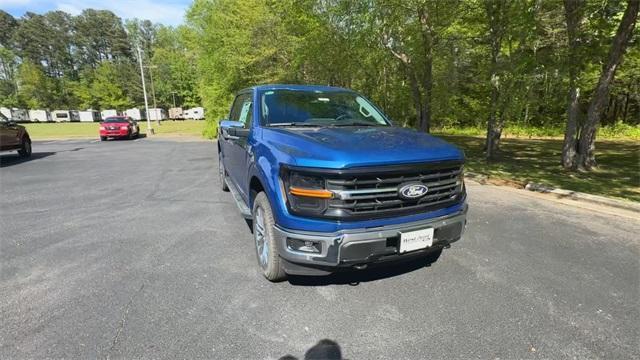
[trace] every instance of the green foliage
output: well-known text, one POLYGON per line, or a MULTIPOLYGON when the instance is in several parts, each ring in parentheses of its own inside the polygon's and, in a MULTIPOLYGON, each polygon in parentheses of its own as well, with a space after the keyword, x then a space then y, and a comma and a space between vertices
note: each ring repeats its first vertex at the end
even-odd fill
MULTIPOLYGON (((569 65, 579 59, 569 59, 563 3, 548 0, 496 1, 470 0, 466 1, 386 0, 373 2, 367 0, 299 1, 196 0, 188 11, 187 24, 193 31, 195 41, 188 43, 197 56, 200 94, 212 120, 225 117, 234 92, 244 87, 267 82, 313 83, 346 86, 362 92, 376 102, 398 125, 415 126, 416 109, 412 96, 410 74, 414 73, 419 82, 427 82, 427 62, 429 55, 433 59, 431 98, 432 123, 437 127, 476 127, 485 129, 490 110, 491 88, 497 86, 499 93, 496 110, 508 128, 539 129, 542 135, 549 129, 562 129, 565 123, 569 65), (499 2, 504 5, 494 25, 499 26, 500 45, 495 69, 491 69, 491 20, 486 13, 488 4, 493 10, 499 2), (427 15, 426 26, 420 20, 420 12, 427 15), (407 55, 407 63, 398 60, 401 55, 407 55)), ((584 21, 580 24, 581 38, 580 62, 586 64, 579 78, 584 111, 596 83, 625 3, 617 0, 586 0, 584 21)), ((611 90, 611 104, 602 123, 611 124, 621 121, 632 124, 640 123, 640 46, 630 46, 611 90)), ((420 84, 425 93, 429 86, 420 84)))
POLYGON ((50 78, 47 77, 41 67, 27 61, 22 63, 18 70, 18 80, 19 90, 17 96, 19 103, 24 105, 29 108, 35 109, 42 108, 46 108, 48 104, 52 103, 53 89, 54 87, 50 78))
POLYGON ((143 94, 136 50, 139 45, 143 51, 143 59, 149 99, 153 99, 151 89, 155 90, 157 106, 168 108, 173 106, 175 100, 177 106, 193 107, 201 105, 196 67, 196 52, 186 46, 193 38, 191 29, 183 26, 176 28, 162 26, 146 20, 132 19, 123 24, 122 20, 110 11, 86 9, 77 17, 60 11, 52 11, 41 15, 29 12, 17 20, 4 11, 0 11, 0 103, 4 106, 31 107, 35 105, 41 108, 53 109, 116 108, 121 110, 133 106, 141 107, 143 103, 143 94), (19 64, 27 64, 22 71, 18 71, 19 64))

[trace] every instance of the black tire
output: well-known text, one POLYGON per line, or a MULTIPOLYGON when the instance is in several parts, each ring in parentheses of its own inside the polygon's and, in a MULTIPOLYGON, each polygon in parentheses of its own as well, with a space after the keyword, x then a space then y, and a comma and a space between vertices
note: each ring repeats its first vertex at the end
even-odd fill
POLYGON ((107 139, 107 137, 101 136, 100 137, 101 142, 102 141, 106 141, 107 139))
POLYGON ((255 198, 252 211, 253 219, 252 223, 256 255, 259 267, 265 277, 272 282, 278 282, 286 279, 286 274, 283 268, 279 254, 279 247, 275 240, 274 227, 275 223, 270 204, 264 192, 259 192, 255 198))
POLYGON ((23 157, 30 157, 32 153, 31 141, 29 137, 27 136, 23 136, 21 143, 21 147, 18 151, 18 154, 23 157))
POLYGON ((221 183, 221 187, 222 191, 227 192, 229 191, 229 188, 226 182, 226 174, 227 176, 226 170, 222 161, 222 156, 220 152, 219 155, 219 179, 221 183))

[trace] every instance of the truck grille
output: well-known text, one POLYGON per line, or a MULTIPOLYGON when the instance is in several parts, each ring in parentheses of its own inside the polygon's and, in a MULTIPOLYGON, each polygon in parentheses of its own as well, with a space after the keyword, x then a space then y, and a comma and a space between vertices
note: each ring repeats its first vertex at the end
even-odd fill
POLYGON ((364 172, 360 169, 351 175, 348 170, 334 177, 327 177, 326 185, 328 189, 334 192, 336 198, 328 200, 328 206, 325 215, 338 218, 372 218, 415 213, 440 209, 452 205, 460 200, 463 189, 463 168, 460 162, 447 162, 435 164, 397 166, 389 169, 379 168, 374 169, 370 172, 364 172), (399 189, 405 184, 424 184, 428 189, 425 195, 415 200, 400 198, 399 189))

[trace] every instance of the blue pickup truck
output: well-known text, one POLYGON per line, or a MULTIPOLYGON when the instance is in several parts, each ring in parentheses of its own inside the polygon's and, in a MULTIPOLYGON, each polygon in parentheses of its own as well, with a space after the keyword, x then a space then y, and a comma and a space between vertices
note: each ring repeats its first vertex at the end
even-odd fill
POLYGON ((326 275, 345 268, 364 269, 373 264, 402 259, 439 256, 443 248, 460 239, 465 229, 467 208, 463 172, 464 154, 460 149, 438 138, 409 129, 396 126, 372 103, 354 91, 337 87, 292 85, 262 85, 239 91, 232 105, 228 119, 220 121, 218 148, 220 181, 223 191, 230 191, 244 217, 251 220, 258 263, 264 276, 271 281, 281 281, 288 275, 326 275))

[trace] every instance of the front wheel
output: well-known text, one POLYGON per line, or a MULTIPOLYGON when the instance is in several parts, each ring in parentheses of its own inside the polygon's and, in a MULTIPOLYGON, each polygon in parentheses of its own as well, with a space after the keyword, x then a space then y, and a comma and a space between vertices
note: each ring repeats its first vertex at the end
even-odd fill
POLYGON ((19 155, 23 157, 30 157, 32 153, 31 141, 28 137, 24 136, 21 143, 21 147, 18 151, 19 155))
POLYGON ((259 192, 255 198, 252 211, 253 219, 253 232, 258 263, 263 274, 269 281, 276 282, 286 279, 286 274, 282 266, 277 245, 274 234, 274 227, 275 223, 270 204, 264 192, 259 192))

